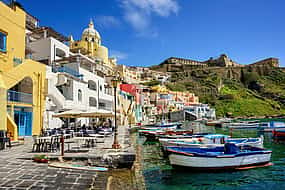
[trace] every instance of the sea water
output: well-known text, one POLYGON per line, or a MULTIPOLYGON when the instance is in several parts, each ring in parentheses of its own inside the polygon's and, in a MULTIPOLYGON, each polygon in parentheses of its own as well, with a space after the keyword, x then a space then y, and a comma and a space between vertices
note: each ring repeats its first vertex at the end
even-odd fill
POLYGON ((269 167, 259 168, 241 171, 223 172, 191 172, 190 168, 185 168, 185 170, 179 170, 173 169, 169 163, 168 158, 164 158, 160 148, 159 142, 147 142, 144 137, 139 137, 137 142, 141 148, 141 156, 146 187, 149 190, 190 190, 199 189, 203 190, 208 189, 219 189, 224 190, 231 189, 244 189, 253 190, 257 189, 276 190, 285 190, 285 143, 277 143, 272 140, 272 134, 267 132, 267 133, 260 134, 257 129, 252 129, 248 130, 242 129, 229 131, 228 129, 215 128, 211 126, 207 126, 200 124, 194 124, 193 128, 194 128, 195 132, 207 132, 224 134, 228 135, 232 134, 233 137, 257 137, 264 134, 264 148, 272 150, 272 161, 274 165, 269 167))

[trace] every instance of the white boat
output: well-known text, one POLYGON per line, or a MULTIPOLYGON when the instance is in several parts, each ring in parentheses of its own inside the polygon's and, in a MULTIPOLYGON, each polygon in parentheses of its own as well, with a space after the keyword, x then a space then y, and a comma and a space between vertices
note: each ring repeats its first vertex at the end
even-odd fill
POLYGON ((233 129, 241 129, 254 128, 258 128, 259 126, 259 125, 258 121, 241 121, 243 122, 228 123, 227 126, 228 128, 233 129))
POLYGON ((285 124, 284 122, 274 121, 269 121, 271 122, 266 122, 260 123, 258 129, 261 131, 267 132, 271 132, 275 130, 276 129, 285 129, 285 124))
POLYGON ((198 137, 189 138, 181 139, 159 139, 159 141, 163 147, 164 151, 165 150, 167 146, 191 147, 213 147, 218 146, 222 147, 226 143, 233 143, 237 145, 238 146, 243 146, 247 145, 260 148, 263 148, 263 136, 262 136, 258 138, 230 138, 226 135, 218 134, 209 134, 211 135, 206 135, 198 137))
POLYGON ((268 166, 270 161, 271 155, 271 151, 259 148, 249 146, 245 148, 241 149, 233 144, 227 143, 225 147, 205 148, 195 148, 173 147, 168 147, 167 150, 170 154, 169 156, 170 164, 174 166, 189 167, 193 169, 204 170, 215 169, 213 170, 222 169, 249 169, 253 167, 268 166))

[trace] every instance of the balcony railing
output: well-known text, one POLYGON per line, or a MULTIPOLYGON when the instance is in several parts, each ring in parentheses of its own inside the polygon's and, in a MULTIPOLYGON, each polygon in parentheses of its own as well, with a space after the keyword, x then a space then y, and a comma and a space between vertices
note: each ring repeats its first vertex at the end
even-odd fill
POLYGON ((7 101, 18 102, 22 103, 31 104, 33 103, 33 96, 32 94, 20 92, 9 90, 7 93, 7 101))
POLYGON ((76 71, 70 68, 66 67, 54 67, 53 66, 52 71, 56 73, 57 72, 62 72, 67 73, 75 77, 81 79, 79 80, 83 80, 83 75, 76 71))

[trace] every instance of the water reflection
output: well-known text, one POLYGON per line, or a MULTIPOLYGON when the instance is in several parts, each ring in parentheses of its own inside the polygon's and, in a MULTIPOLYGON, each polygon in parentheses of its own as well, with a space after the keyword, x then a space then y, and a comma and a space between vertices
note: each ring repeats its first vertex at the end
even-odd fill
POLYGON ((276 190, 285 188, 285 144, 272 141, 272 133, 260 133, 254 129, 247 130, 243 129, 235 130, 231 131, 227 129, 216 128, 198 123, 192 123, 186 123, 185 128, 190 129, 194 129, 195 132, 200 132, 217 133, 229 135, 232 134, 233 137, 257 137, 263 134, 264 138, 264 147, 272 150, 272 161, 274 165, 270 167, 241 171, 229 172, 209 173, 189 172, 188 168, 181 170, 174 170, 169 164, 168 160, 162 156, 159 143, 157 142, 145 142, 144 137, 139 137, 138 143, 143 147, 142 152, 144 173, 147 189, 154 190, 167 190, 200 189, 224 189, 222 190, 231 189, 274 189, 276 190))

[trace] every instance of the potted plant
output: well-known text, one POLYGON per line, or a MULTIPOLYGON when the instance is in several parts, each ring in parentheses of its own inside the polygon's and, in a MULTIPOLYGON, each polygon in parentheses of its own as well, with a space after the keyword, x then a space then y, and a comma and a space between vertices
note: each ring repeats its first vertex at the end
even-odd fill
POLYGON ((48 157, 45 155, 35 155, 33 158, 34 161, 38 163, 48 163, 48 157))

